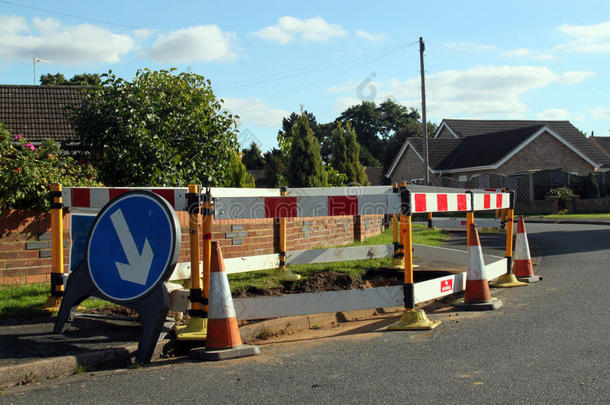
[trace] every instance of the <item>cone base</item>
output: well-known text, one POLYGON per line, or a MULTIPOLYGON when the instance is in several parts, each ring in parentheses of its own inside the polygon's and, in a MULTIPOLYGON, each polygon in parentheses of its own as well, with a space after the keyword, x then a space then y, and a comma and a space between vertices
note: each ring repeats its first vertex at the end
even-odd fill
POLYGON ((441 324, 441 321, 428 319, 426 313, 421 309, 419 310, 406 310, 401 317, 399 321, 392 325, 388 327, 388 330, 431 330, 435 328, 441 324))
POLYGON ((60 306, 61 306, 62 298, 60 297, 49 296, 46 301, 45 303, 42 307, 43 310, 53 313, 55 312, 59 312, 60 306))
POLYGON ((502 307, 502 301, 496 298, 491 298, 490 300, 476 303, 467 303, 462 300, 458 301, 454 305, 458 310, 469 311, 478 311, 491 310, 495 310, 502 307))
POLYGON ((174 329, 177 340, 190 341, 205 341, 207 337, 207 318, 196 317, 192 317, 186 326, 176 326, 174 329))
POLYGON ((526 283, 532 283, 542 281, 542 277, 541 276, 531 275, 532 276, 517 277, 519 281, 526 283))
POLYGON ((215 361, 226 360, 244 357, 255 356, 260 354, 260 350, 258 346, 243 344, 232 348, 224 349, 214 349, 198 348, 190 350, 190 357, 195 359, 207 361, 215 361))
POLYGON ((301 279, 301 275, 295 274, 290 271, 286 269, 280 268, 276 268, 278 269, 274 269, 271 273, 271 277, 277 278, 282 281, 297 281, 301 279))
POLYGON ((510 288, 515 287, 526 286, 529 284, 522 282, 518 281, 518 280, 514 274, 504 274, 499 277, 494 281, 490 281, 489 285, 492 287, 501 288, 510 288))

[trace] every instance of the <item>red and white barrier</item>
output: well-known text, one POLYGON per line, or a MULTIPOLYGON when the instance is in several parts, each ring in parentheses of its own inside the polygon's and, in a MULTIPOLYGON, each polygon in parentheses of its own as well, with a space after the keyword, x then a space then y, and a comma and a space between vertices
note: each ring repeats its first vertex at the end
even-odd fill
POLYGON ((65 187, 62 191, 62 197, 64 206, 70 208, 83 208, 99 210, 112 199, 124 193, 134 190, 147 190, 159 195, 168 201, 176 211, 182 211, 186 210, 186 194, 189 188, 155 188, 135 187, 131 188, 127 187, 105 188, 97 187, 91 188, 65 187))

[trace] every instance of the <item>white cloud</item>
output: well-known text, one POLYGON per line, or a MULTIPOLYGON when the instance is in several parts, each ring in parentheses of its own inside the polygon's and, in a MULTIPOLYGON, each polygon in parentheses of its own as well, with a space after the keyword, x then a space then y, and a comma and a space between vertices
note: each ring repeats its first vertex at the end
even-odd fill
POLYGON ((547 109, 536 115, 537 119, 546 120, 566 120, 569 118, 569 114, 567 110, 558 108, 559 109, 547 109))
POLYGON ((233 45, 236 35, 230 32, 224 32, 216 25, 200 25, 178 30, 168 34, 160 34, 151 48, 144 54, 158 62, 182 63, 197 62, 224 62, 233 60, 238 57, 233 45))
POLYGON ((362 30, 357 30, 356 32, 356 36, 360 38, 368 41, 377 42, 385 41, 386 39, 386 35, 382 33, 375 34, 362 30))
POLYGON ((248 98, 224 98, 224 108, 233 114, 239 115, 241 124, 242 122, 245 127, 249 124, 258 126, 280 128, 282 123, 282 119, 290 115, 289 111, 284 110, 271 107, 262 99, 254 97, 248 98))
POLYGON ((137 29, 133 31, 133 36, 139 40, 146 40, 150 38, 154 33, 154 31, 149 29, 144 28, 142 29, 137 29))
POLYGON ((600 107, 596 107, 589 110, 590 114, 595 118, 600 119, 610 119, 610 108, 600 107))
MULTIPOLYGON (((428 116, 437 119, 461 116, 471 118, 521 118, 529 109, 521 97, 526 93, 560 81, 561 76, 544 67, 530 66, 477 66, 467 70, 450 70, 428 75, 426 80, 428 116)), ((399 102, 419 109, 421 104, 420 78, 415 78, 404 81, 394 79, 382 81, 373 81, 369 83, 376 88, 376 102, 390 98, 399 102)), ((362 102, 353 88, 353 95, 346 94, 339 97, 336 103, 338 108, 362 102)))
POLYGON ((593 76, 595 72, 587 71, 567 71, 560 75, 559 82, 562 84, 567 84, 565 85, 573 84, 577 84, 582 82, 588 78, 593 76))
POLYGON ((465 52, 491 51, 496 49, 496 47, 492 45, 481 44, 468 42, 450 42, 444 44, 445 47, 465 52))
POLYGON ((570 41, 557 47, 557 48, 568 52, 587 53, 610 53, 610 21, 591 25, 575 25, 565 24, 558 27, 559 31, 568 36, 574 38, 570 41))
POLYGON ((135 42, 133 38, 127 35, 113 33, 104 28, 89 24, 83 24, 72 26, 64 25, 58 20, 51 18, 33 18, 30 25, 25 18, 13 16, 0 15, 0 57, 8 59, 30 59, 35 56, 49 60, 56 63, 71 64, 77 64, 101 62, 113 63, 121 61, 121 57, 133 49, 135 42))
POLYGON ((556 58, 554 54, 547 52, 538 53, 540 52, 534 52, 526 48, 518 48, 513 50, 507 51, 501 54, 501 57, 508 58, 525 58, 538 61, 543 61, 552 60, 556 58))
POLYGON ((322 17, 315 17, 304 20, 290 16, 284 16, 279 18, 277 24, 272 26, 268 26, 257 31, 251 34, 268 41, 276 42, 282 44, 287 44, 297 39, 301 39, 311 41, 327 41, 334 38, 343 38, 348 34, 340 25, 327 23, 322 17))
POLYGON ((531 55, 532 53, 529 49, 523 48, 518 48, 518 49, 507 51, 501 54, 502 57, 511 58, 518 58, 527 57, 531 55))

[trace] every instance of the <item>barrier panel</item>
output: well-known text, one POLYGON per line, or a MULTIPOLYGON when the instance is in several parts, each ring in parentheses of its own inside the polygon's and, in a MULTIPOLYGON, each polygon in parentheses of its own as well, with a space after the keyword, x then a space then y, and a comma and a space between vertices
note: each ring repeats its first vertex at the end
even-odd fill
MULTIPOLYGON (((474 211, 507 210, 507 245, 505 258, 485 256, 486 269, 491 279, 511 271, 512 247, 512 222, 514 215, 514 193, 505 191, 487 191, 473 190, 456 192, 457 189, 403 184, 400 188, 396 186, 271 189, 190 188, 62 188, 63 206, 72 210, 80 224, 71 228, 79 235, 73 234, 71 250, 71 265, 83 257, 78 251, 86 236, 87 220, 112 199, 132 190, 148 190, 164 198, 177 211, 188 211, 196 227, 191 226, 191 262, 177 264, 169 280, 191 279, 191 289, 172 292, 171 310, 185 309, 187 303, 191 304, 191 317, 201 321, 185 330, 184 338, 191 334, 197 339, 204 339, 210 281, 211 226, 214 219, 278 218, 280 226, 280 251, 276 254, 224 259, 227 273, 263 270, 280 270, 275 275, 279 277, 291 277, 286 267, 292 264, 321 263, 391 257, 403 263, 404 281, 403 286, 383 287, 359 290, 258 298, 242 298, 234 300, 238 319, 261 319, 270 317, 395 306, 403 303, 407 312, 415 312, 415 304, 465 290, 465 272, 416 283, 413 277, 413 255, 442 255, 445 262, 458 266, 468 265, 468 253, 463 251, 412 245, 411 216, 416 213, 466 212, 468 225, 474 222, 474 211), (393 216, 395 225, 394 244, 294 251, 286 251, 285 221, 288 218, 355 215, 384 214, 393 216), (202 238, 198 234, 200 221, 202 238), (199 243, 203 251, 199 258, 199 243), (203 283, 199 284, 199 277, 203 276, 203 283)), ((411 329, 403 324, 400 329, 411 329)))

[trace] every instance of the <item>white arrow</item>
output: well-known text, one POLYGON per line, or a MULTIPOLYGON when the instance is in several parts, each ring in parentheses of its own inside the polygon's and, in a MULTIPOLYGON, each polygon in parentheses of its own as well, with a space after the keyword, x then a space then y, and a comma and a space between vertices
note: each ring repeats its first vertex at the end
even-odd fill
POLYGON ((133 236, 120 209, 110 215, 110 217, 119 238, 119 240, 127 258, 128 264, 115 262, 119 275, 121 279, 127 281, 142 285, 145 285, 150 271, 154 254, 147 239, 145 240, 141 255, 138 251, 133 236))

